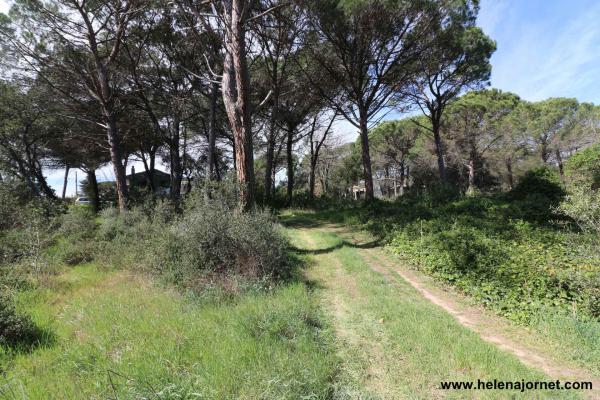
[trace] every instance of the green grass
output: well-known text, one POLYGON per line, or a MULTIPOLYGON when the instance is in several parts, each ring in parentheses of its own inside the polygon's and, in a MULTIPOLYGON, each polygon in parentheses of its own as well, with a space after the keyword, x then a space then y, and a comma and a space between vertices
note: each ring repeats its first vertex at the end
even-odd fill
POLYGON ((81 399, 98 398, 247 398, 328 398, 337 369, 337 358, 330 348, 331 336, 316 305, 304 284, 295 282, 266 293, 245 294, 235 301, 207 303, 184 297, 179 293, 153 284, 145 278, 122 272, 101 271, 92 264, 72 269, 48 284, 46 289, 26 292, 19 297, 20 308, 31 314, 39 326, 52 333, 53 338, 30 352, 12 352, 8 349, 0 349, 0 369, 5 372, 0 381, 0 398, 36 399, 57 398, 81 399))
MULTIPOLYGON (((579 394, 575 392, 527 392, 523 393, 506 391, 440 391, 440 381, 472 381, 481 380, 530 381, 551 380, 547 376, 524 365, 515 357, 482 340, 478 335, 460 325, 448 314, 425 299, 401 279, 394 286, 382 275, 370 269, 360 255, 360 249, 350 246, 334 233, 311 229, 302 234, 292 230, 295 246, 315 249, 315 267, 309 271, 310 277, 322 287, 322 301, 336 320, 334 324, 342 339, 338 347, 351 397, 380 396, 384 398, 514 398, 531 398, 533 394, 555 398, 576 398, 579 394), (341 303, 346 312, 338 316, 332 304, 341 303), (342 272, 336 272, 335 263, 341 264, 342 272)), ((307 213, 296 217, 286 217, 293 227, 314 226, 316 220, 307 213)))

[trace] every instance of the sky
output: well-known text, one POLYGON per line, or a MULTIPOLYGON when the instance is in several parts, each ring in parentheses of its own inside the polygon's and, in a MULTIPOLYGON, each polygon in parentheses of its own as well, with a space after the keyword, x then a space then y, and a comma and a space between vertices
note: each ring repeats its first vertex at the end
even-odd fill
MULTIPOLYGON (((530 101, 537 101, 550 97, 575 97, 580 101, 600 103, 600 0, 482 0, 478 24, 487 34, 497 42, 497 50, 491 59, 492 67, 491 86, 506 91, 514 92, 524 99, 530 101)), ((353 141, 357 136, 356 128, 347 123, 339 123, 334 126, 341 141, 353 141)), ((62 171, 53 171, 48 176, 49 183, 60 192, 62 185, 62 171)), ((103 168, 99 173, 99 180, 112 179, 111 168, 103 168)), ((67 193, 73 195, 75 188, 75 177, 71 176, 67 193)), ((8 7, 6 0, 0 0, 0 12, 6 12, 8 7)), ((398 118, 398 114, 391 114, 387 117, 398 118)), ((141 171, 143 169, 136 164, 136 170, 141 171)))

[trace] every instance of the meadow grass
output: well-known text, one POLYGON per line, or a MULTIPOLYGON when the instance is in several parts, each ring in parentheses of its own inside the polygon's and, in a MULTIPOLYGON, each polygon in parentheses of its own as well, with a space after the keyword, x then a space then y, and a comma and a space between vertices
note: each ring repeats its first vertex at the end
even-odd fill
POLYGON ((19 299, 19 307, 31 314, 38 325, 53 334, 53 339, 28 352, 15 352, 5 348, 0 350, 0 368, 4 372, 0 382, 0 398, 33 399, 59 398, 80 399, 123 398, 240 398, 244 399, 269 398, 328 398, 337 369, 337 358, 330 349, 331 335, 305 285, 299 282, 283 285, 268 293, 249 293, 232 301, 202 302, 183 296, 179 292, 153 284, 149 279, 127 272, 103 271, 90 264, 74 268, 56 278, 48 287, 23 293, 19 299))

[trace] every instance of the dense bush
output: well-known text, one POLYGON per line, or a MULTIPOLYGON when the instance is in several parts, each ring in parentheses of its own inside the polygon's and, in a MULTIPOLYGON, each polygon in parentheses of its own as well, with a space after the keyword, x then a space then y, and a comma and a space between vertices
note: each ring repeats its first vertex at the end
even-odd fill
POLYGON ((6 295, 0 294, 0 345, 7 346, 30 345, 36 342, 39 336, 39 330, 28 316, 18 313, 15 308, 10 298, 6 295))
POLYGON ((197 201, 186 209, 184 215, 173 223, 159 243, 155 264, 162 271, 167 273, 176 281, 182 283, 199 279, 231 275, 240 275, 252 279, 282 278, 288 274, 287 242, 277 226, 275 219, 269 213, 262 211, 246 213, 235 212, 221 202, 215 201, 197 201))
POLYGON ((427 195, 412 194, 402 198, 395 203, 377 202, 368 207, 355 210, 360 222, 387 242, 390 249, 418 268, 442 281, 454 286, 488 307, 513 320, 526 323, 547 309, 562 310, 568 313, 575 311, 579 318, 598 318, 600 314, 600 255, 595 247, 595 236, 583 234, 566 226, 554 225, 548 218, 557 218, 547 209, 537 217, 545 216, 547 220, 525 220, 519 216, 532 214, 530 202, 499 195, 464 198, 443 203, 433 200, 427 195))
POLYGON ((517 184, 510 193, 510 198, 518 200, 524 200, 532 196, 540 198, 545 197, 551 203, 555 204, 561 201, 564 197, 566 193, 558 175, 555 171, 548 167, 541 167, 529 171, 519 180, 517 184))
POLYGON ((600 144, 579 152, 569 159, 566 164, 566 170, 569 184, 568 185, 569 193, 560 205, 559 210, 573 219, 583 230, 600 235, 600 144))

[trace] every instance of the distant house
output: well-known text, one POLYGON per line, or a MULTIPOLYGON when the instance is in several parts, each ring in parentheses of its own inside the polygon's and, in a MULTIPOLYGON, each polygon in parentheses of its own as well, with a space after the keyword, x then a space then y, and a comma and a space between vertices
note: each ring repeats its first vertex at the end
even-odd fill
MULTIPOLYGON (((170 175, 162 171, 155 169, 153 175, 153 181, 155 190, 157 194, 162 195, 168 195, 170 192, 170 175)), ((132 165, 130 174, 126 176, 126 182, 129 189, 138 188, 140 189, 149 187, 149 177, 145 171, 136 173, 134 168, 132 165)))

